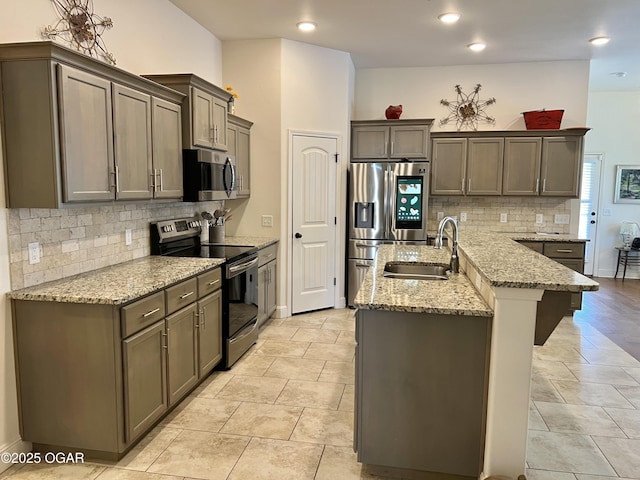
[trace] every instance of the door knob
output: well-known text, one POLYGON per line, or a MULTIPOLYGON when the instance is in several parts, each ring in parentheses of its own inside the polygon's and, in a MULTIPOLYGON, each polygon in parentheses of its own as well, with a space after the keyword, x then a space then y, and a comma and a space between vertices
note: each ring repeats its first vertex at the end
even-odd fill
POLYGON ((302 234, 297 232, 296 234, 295 232, 295 238, 298 239, 302 238, 302 234))

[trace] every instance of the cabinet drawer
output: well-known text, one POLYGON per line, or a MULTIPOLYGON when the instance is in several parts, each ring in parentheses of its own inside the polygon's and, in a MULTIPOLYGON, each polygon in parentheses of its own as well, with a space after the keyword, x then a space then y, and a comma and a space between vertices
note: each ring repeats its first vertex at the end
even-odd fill
POLYGON ((568 259, 554 259, 554 260, 563 265, 579 273, 583 273, 584 266, 583 261, 582 259, 572 259, 566 258, 568 259))
POLYGON ((160 291, 121 308, 122 336, 124 338, 135 333, 161 319, 165 316, 165 311, 164 292, 160 291))
POLYGON ((544 255, 556 258, 578 258, 582 259, 584 256, 584 243, 564 242, 544 242, 544 255))
POLYGON ((200 275, 197 277, 198 299, 221 288, 221 268, 215 268, 215 269, 200 275))
POLYGON ((530 249, 542 254, 543 252, 544 243, 542 242, 530 241, 519 241, 520 244, 530 249))
POLYGON ((166 295, 167 315, 172 313, 183 307, 188 305, 197 299, 197 278, 192 278, 169 288, 165 289, 166 295))
POLYGON ((277 243, 266 247, 258 251, 259 266, 263 265, 270 261, 275 260, 277 256, 277 243))

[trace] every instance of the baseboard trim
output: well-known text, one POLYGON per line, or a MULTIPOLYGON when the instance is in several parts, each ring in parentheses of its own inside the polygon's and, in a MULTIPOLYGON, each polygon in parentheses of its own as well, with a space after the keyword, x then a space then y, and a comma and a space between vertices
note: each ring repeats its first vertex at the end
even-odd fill
MULTIPOLYGON (((0 455, 8 453, 12 454, 15 453, 26 453, 32 451, 32 445, 30 442, 26 442, 19 438, 14 441, 0 446, 0 455)), ((1 473, 11 467, 13 464, 9 463, 0 462, 0 473, 1 473)))

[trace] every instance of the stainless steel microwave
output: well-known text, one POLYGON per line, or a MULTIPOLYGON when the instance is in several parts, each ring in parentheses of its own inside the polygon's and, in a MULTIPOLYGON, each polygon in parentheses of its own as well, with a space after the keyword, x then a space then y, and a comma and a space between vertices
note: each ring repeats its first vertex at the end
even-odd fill
POLYGON ((224 152, 219 152, 201 149, 184 149, 183 154, 183 201, 202 201, 235 199, 237 195, 236 176, 235 170, 236 166, 235 157, 224 152))

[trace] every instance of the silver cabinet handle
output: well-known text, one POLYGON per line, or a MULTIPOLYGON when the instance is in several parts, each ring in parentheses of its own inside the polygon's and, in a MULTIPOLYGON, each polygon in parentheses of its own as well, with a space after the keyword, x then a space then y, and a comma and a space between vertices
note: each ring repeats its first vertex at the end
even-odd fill
POLYGON ((536 180, 536 184, 535 191, 538 192, 539 190, 540 179, 538 177, 536 180))
POLYGON ((393 155, 394 151, 394 143, 393 141, 391 142, 390 155, 393 155))
POLYGON ((194 294, 194 291, 189 292, 184 294, 179 297, 180 299, 184 299, 194 294))
POLYGON ((215 285, 215 284, 220 282, 220 279, 216 279, 216 280, 211 281, 206 284, 209 286, 215 285))
POLYGON ((465 182, 465 178, 462 178, 461 183, 461 188, 462 192, 464 192, 465 182))
POLYGON ((154 314, 161 310, 159 309, 161 308, 157 308, 155 309, 150 311, 142 315, 143 318, 145 318, 154 314))
POLYGON ((120 191, 119 178, 119 166, 116 165, 115 168, 115 183, 116 193, 119 193, 120 191))
POLYGON ((163 169, 159 169, 160 184, 160 188, 159 186, 160 191, 163 191, 163 169))
POLYGON ((547 178, 543 179, 543 183, 542 192, 546 192, 546 179, 547 178))
POLYGON ((468 184, 467 193, 470 193, 471 191, 471 178, 468 179, 468 184))
POLYGON ((573 253, 573 250, 571 249, 559 249, 555 251, 558 251, 556 252, 563 253, 573 253))

